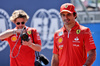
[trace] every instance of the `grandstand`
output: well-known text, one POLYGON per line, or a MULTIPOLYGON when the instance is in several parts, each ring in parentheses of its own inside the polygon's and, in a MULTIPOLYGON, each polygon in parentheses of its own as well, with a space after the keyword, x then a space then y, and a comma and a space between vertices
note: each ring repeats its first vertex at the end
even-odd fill
POLYGON ((76 6, 76 10, 78 14, 77 22, 78 21, 80 23, 100 23, 100 0, 71 0, 72 3, 76 6))

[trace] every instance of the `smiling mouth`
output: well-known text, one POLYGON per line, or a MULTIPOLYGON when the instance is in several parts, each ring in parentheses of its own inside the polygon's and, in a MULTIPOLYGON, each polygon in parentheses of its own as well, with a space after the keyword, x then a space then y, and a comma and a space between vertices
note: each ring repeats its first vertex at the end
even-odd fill
POLYGON ((18 29, 22 29, 23 27, 24 26, 19 26, 18 29))
POLYGON ((66 20, 63 21, 65 22, 69 22, 71 20, 68 19, 66 20))

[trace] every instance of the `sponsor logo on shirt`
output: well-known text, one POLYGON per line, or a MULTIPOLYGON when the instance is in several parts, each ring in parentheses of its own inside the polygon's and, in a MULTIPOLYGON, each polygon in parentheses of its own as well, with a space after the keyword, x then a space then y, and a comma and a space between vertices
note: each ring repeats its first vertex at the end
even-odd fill
POLYGON ((37 40, 40 40, 40 37, 38 33, 37 36, 37 40))
POLYGON ((79 43, 80 43, 79 38, 78 37, 74 38, 74 41, 72 42, 79 43))
POLYGON ((28 34, 31 35, 31 31, 27 31, 28 34))
MULTIPOLYGON (((78 37, 74 38, 74 41, 72 42, 76 43, 80 43, 79 38, 78 37)), ((73 46, 79 47, 79 44, 73 44, 73 46)))
POLYGON ((76 41, 78 41, 80 39, 77 37, 73 39, 76 41))
POLYGON ((63 35, 63 32, 61 32, 60 31, 59 36, 63 35))
POLYGON ((59 45, 59 48, 62 49, 63 47, 63 45, 59 45))
POLYGON ((76 44, 75 44, 72 45, 78 47, 80 46, 76 44))
POLYGON ((14 43, 17 39, 17 37, 16 36, 12 36, 11 39, 14 43))
POLYGON ((89 40, 90 44, 94 44, 94 42, 93 38, 89 38, 89 40))
POLYGON ((77 32, 76 33, 78 34, 82 31, 79 29, 75 31, 77 32))
POLYGON ((58 43, 62 43, 63 39, 61 36, 58 40, 58 43))

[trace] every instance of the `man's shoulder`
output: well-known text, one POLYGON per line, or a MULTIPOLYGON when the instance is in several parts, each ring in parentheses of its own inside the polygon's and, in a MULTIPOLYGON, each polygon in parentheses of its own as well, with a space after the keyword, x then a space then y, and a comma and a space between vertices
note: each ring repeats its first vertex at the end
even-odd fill
POLYGON ((28 30, 37 31, 36 28, 30 27, 28 27, 28 30))
POLYGON ((54 33, 57 34, 61 32, 63 32, 63 28, 61 28, 54 33))
POLYGON ((89 28, 82 25, 79 25, 79 27, 81 30, 85 30, 89 29, 89 28))

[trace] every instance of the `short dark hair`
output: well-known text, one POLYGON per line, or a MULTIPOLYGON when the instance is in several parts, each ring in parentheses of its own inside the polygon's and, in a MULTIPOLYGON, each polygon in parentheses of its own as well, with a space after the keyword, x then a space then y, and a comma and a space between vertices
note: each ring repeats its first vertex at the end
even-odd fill
POLYGON ((73 15, 76 16, 75 19, 77 18, 77 13, 75 12, 73 12, 73 15))

